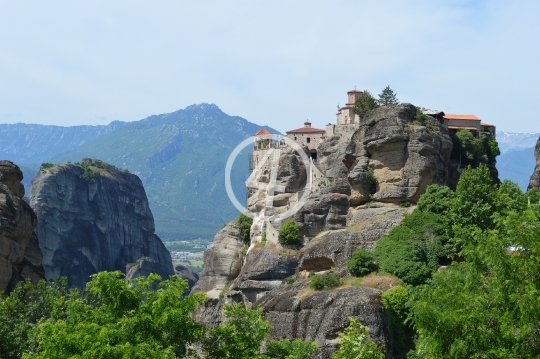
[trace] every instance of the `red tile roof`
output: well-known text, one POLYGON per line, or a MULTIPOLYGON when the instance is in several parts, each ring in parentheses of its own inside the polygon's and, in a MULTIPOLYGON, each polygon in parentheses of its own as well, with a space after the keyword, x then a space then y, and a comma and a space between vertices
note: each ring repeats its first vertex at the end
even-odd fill
POLYGON ((270 132, 269 131, 265 129, 262 129, 258 131, 254 134, 254 136, 261 135, 267 135, 272 133, 270 132))
POLYGON ((300 128, 292 130, 286 132, 287 134, 294 133, 325 133, 326 131, 327 130, 308 127, 304 127, 300 128))
POLYGON ((480 118, 477 117, 473 115, 464 115, 450 114, 446 114, 443 116, 445 119, 454 120, 475 120, 480 121, 480 118))

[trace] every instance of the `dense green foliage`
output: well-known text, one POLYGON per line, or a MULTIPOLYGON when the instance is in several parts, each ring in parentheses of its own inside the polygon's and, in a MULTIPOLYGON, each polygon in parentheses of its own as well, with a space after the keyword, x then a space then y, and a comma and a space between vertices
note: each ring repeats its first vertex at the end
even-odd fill
POLYGON ((203 299, 204 295, 182 296, 188 289, 186 282, 174 276, 167 280, 159 282, 159 276, 151 275, 147 278, 139 277, 128 283, 123 278, 123 274, 119 272, 101 272, 93 276, 86 289, 87 293, 83 296, 73 296, 64 302, 65 307, 56 309, 60 314, 39 322, 32 332, 30 341, 35 345, 23 357, 48 358, 70 358, 76 356, 98 358, 168 358, 183 357, 188 353, 190 344, 195 342, 204 334, 204 328, 193 321, 191 313, 203 299))
POLYGON ((19 283, 10 296, 0 300, 0 353, 2 358, 9 359, 20 358, 22 352, 28 352, 33 348, 33 344, 29 340, 29 336, 32 330, 41 319, 46 320, 50 318, 65 318, 65 314, 62 309, 68 299, 77 299, 80 294, 76 291, 68 290, 66 278, 60 278, 55 283, 51 282, 41 281, 35 285, 31 284, 29 280, 19 283))
POLYGON ((409 292, 404 286, 396 286, 381 295, 381 300, 385 309, 389 322, 390 332, 392 341, 393 355, 394 359, 405 359, 408 352, 414 349, 414 331, 410 324, 406 322, 409 312, 407 304, 409 300, 409 292))
POLYGON ((378 107, 377 101, 366 89, 359 98, 355 102, 353 108, 353 112, 359 116, 361 120, 367 112, 372 110, 378 107))
POLYGON ((378 96, 379 98, 376 102, 380 105, 395 105, 399 104, 399 102, 394 91, 389 87, 391 86, 386 86, 378 96))
POLYGON ((352 258, 347 261, 347 268, 350 273, 355 276, 359 277, 364 276, 376 270, 378 266, 374 261, 374 257, 372 253, 368 251, 363 248, 358 248, 353 254, 352 258))
POLYGON ((266 349, 265 355, 270 359, 308 359, 313 357, 317 353, 318 347, 314 342, 307 342, 300 340, 288 341, 290 340, 281 340, 279 341, 273 341, 267 344, 266 349))
POLYGON ((486 136, 474 137, 470 131, 465 129, 459 129, 453 137, 453 148, 451 158, 457 160, 463 165, 469 165, 476 167, 481 164, 485 164, 495 166, 496 162, 496 158, 500 153, 500 151, 496 140, 491 136, 486 136))
POLYGON ((332 354, 332 359, 384 359, 385 356, 377 344, 371 341, 370 341, 367 327, 363 326, 360 321, 353 317, 351 317, 349 326, 345 328, 344 332, 339 334, 339 340, 340 348, 332 354))
POLYGON ((536 204, 531 208, 519 213, 513 211, 507 212, 503 215, 496 215, 494 228, 483 231, 479 229, 469 233, 469 240, 462 253, 466 261, 455 264, 435 275, 431 283, 420 287, 415 291, 412 309, 412 319, 419 336, 417 351, 420 358, 531 358, 540 356, 540 340, 538 334, 540 319, 540 302, 537 297, 540 292, 540 282, 537 277, 540 272, 540 241, 539 211, 536 204), (510 247, 514 250, 513 254, 508 252, 510 247))
POLYGON ((238 218, 237 221, 237 226, 239 227, 240 231, 240 238, 245 244, 249 246, 250 244, 250 231, 253 220, 252 218, 248 216, 243 213, 241 213, 238 218))
POLYGON ((236 358, 276 358, 307 359, 318 350, 314 342, 292 341, 267 342, 266 353, 261 353, 263 340, 267 339, 271 325, 263 319, 262 309, 248 310, 241 305, 225 307, 227 321, 213 329, 208 330, 192 320, 193 310, 205 299, 203 294, 187 295, 187 282, 175 276, 163 281, 155 274, 126 282, 121 272, 102 272, 92 276, 85 292, 68 289, 66 279, 60 279, 55 283, 42 281, 35 285, 28 282, 20 283, 8 297, 0 298, 0 354, 2 358, 127 358, 173 358, 198 357, 192 348, 194 344, 200 344, 207 359, 236 358))
POLYGON ((297 224, 294 219, 288 219, 280 228, 278 234, 278 239, 280 243, 285 244, 296 244, 300 243, 299 229, 297 224))
POLYGON ((271 328, 270 324, 262 318, 262 307, 251 311, 246 310, 241 304, 234 306, 225 306, 225 313, 228 320, 221 325, 213 329, 209 330, 207 335, 203 342, 203 348, 209 358, 222 359, 243 359, 260 358, 261 343, 268 335, 271 328))
POLYGON ((285 340, 268 342, 264 353, 262 353, 262 342, 268 337, 271 326, 263 317, 262 307, 254 310, 248 310, 241 304, 237 304, 236 306, 226 305, 225 308, 226 321, 216 328, 208 330, 206 337, 202 340, 202 347, 205 354, 205 358, 212 359, 273 359, 277 358, 290 359, 307 359, 317 352, 318 346, 313 342, 304 342, 299 340, 291 341, 285 340))
POLYGON ((41 169, 45 169, 49 168, 54 167, 54 164, 53 163, 45 162, 46 163, 42 163, 40 167, 41 169))
POLYGON ((423 212, 416 209, 413 213, 405 217, 401 225, 396 227, 386 236, 379 240, 373 253, 381 271, 395 275, 407 283, 417 285, 425 282, 437 268, 439 264, 439 259, 445 257, 444 245, 447 241, 445 234, 445 229, 440 216, 429 212, 423 212))
POLYGON ((450 208, 452 200, 455 195, 453 191, 448 187, 434 184, 427 187, 426 192, 420 198, 417 204, 418 210, 425 212, 429 212, 437 214, 442 214, 446 212, 450 208))
POLYGON ((310 288, 317 290, 321 290, 330 289, 337 287, 342 283, 338 275, 331 272, 320 275, 315 275, 311 277, 310 288))

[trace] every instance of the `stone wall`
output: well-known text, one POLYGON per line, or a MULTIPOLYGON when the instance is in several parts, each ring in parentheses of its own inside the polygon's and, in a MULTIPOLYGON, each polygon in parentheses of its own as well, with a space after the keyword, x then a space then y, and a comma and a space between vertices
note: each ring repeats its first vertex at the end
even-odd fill
POLYGON ((321 142, 323 142, 325 138, 325 133, 324 132, 320 133, 294 133, 288 134, 285 136, 297 143, 301 146, 306 147, 310 150, 316 150, 321 142))

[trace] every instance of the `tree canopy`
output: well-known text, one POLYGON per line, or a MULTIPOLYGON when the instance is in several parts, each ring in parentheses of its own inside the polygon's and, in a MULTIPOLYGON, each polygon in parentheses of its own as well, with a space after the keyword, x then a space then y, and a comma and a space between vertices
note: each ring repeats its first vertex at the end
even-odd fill
POLYGON ((391 86, 386 86, 378 96, 379 98, 377 101, 379 105, 395 105, 399 104, 399 100, 397 98, 395 93, 394 92, 390 87, 391 86))
POLYGON ((353 112, 358 115, 360 119, 363 119, 366 113, 378 107, 377 100, 373 97, 369 91, 365 90, 359 98, 355 102, 353 108, 353 112))

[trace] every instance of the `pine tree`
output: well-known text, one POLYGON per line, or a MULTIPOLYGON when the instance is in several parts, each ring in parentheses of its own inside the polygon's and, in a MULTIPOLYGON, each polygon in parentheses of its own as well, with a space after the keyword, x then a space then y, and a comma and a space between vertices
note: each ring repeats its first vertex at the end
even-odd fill
POLYGON ((383 89, 382 93, 378 95, 379 97, 378 101, 379 105, 395 105, 399 104, 399 100, 397 99, 396 95, 393 91, 389 86, 388 86, 383 89))

